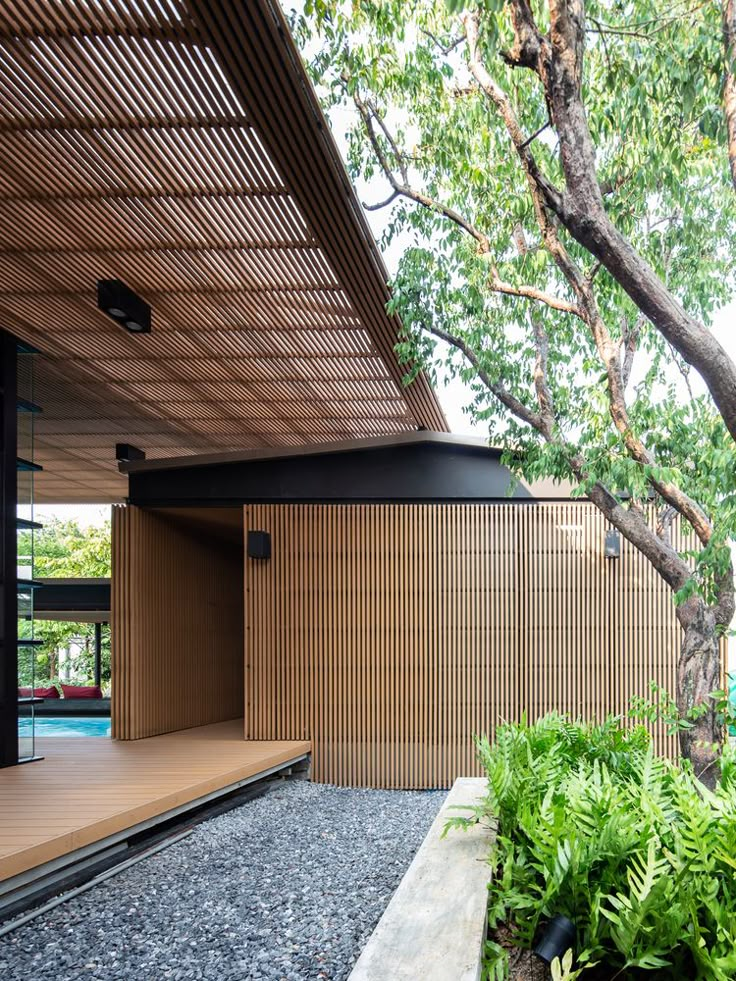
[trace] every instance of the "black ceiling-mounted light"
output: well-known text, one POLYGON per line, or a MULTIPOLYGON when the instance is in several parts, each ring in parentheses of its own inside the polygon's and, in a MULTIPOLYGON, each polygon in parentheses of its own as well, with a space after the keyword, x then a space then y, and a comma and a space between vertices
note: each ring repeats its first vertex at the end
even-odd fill
POLYGON ((98 307, 115 321, 132 333, 151 333, 151 307, 120 280, 114 279, 106 279, 97 281, 97 297, 98 307))
POLYGON ((604 554, 606 558, 619 558, 621 553, 621 547, 620 536, 617 530, 613 529, 609 529, 605 534, 604 554))
POLYGON ((146 456, 144 451, 130 444, 120 443, 116 443, 115 448, 115 459, 122 462, 130 462, 138 460, 145 460, 146 456))

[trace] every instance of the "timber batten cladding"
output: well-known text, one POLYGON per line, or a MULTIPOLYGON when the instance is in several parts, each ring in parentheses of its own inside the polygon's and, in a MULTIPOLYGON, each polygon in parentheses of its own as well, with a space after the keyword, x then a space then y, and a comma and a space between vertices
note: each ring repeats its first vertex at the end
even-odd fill
POLYGON ((0 322, 44 352, 37 375, 45 410, 38 426, 39 500, 121 500, 126 487, 115 469, 113 447, 123 436, 154 457, 373 436, 447 426, 435 396, 423 375, 406 390, 393 348, 400 325, 384 311, 388 294, 384 267, 278 6, 265 0, 165 0, 153 6, 67 0, 41 6, 3 0, 0 17, 0 322), (95 307, 95 284, 99 278, 119 278, 153 305, 153 334, 130 336, 95 307))
MULTIPOLYGON (((246 560, 245 736, 250 739, 307 738, 312 742, 313 779, 330 783, 378 787, 448 787, 458 776, 480 774, 473 747, 475 735, 492 735, 500 720, 533 719, 554 710, 602 720, 608 713, 627 713, 631 695, 647 695, 650 679, 673 691, 680 638, 671 593, 641 554, 624 541, 619 560, 604 558, 605 520, 592 504, 584 502, 517 505, 246 505, 245 526, 271 532, 271 560, 246 560)), ((676 742, 656 729, 658 750, 674 755, 676 742)))
MULTIPOLYGON (((479 442, 443 434, 417 433, 354 444, 254 452, 191 459, 129 462, 131 506, 116 511, 116 521, 140 521, 129 514, 178 515, 195 531, 234 523, 240 501, 241 545, 250 530, 270 535, 270 558, 242 558, 244 573, 244 739, 307 739, 312 743, 313 779, 345 785, 396 787, 446 787, 458 776, 478 773, 472 737, 493 732, 500 719, 534 718, 552 709, 601 719, 610 713, 627 713, 632 694, 647 695, 650 679, 672 691, 681 635, 670 591, 639 552, 623 540, 619 559, 603 555, 607 523, 591 502, 569 499, 569 488, 514 486, 496 451, 479 442)), ((141 537, 137 557, 121 555, 115 564, 122 580, 136 563, 146 560, 146 539, 141 537)), ((675 741, 656 728, 656 747, 675 754, 675 741)), ((673 533, 682 550, 695 547, 674 525, 673 533)), ((142 648, 135 663, 143 667, 148 657, 142 648)))

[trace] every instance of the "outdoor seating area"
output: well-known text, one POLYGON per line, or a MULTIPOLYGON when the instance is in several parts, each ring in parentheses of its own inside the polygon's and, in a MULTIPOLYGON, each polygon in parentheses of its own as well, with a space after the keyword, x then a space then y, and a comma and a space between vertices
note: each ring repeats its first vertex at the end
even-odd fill
POLYGON ((84 703, 88 700, 100 701, 103 697, 101 688, 97 685, 89 686, 67 685, 61 682, 58 687, 54 685, 43 688, 18 688, 18 697, 32 697, 46 700, 50 699, 54 700, 61 699, 66 703, 71 701, 84 703))

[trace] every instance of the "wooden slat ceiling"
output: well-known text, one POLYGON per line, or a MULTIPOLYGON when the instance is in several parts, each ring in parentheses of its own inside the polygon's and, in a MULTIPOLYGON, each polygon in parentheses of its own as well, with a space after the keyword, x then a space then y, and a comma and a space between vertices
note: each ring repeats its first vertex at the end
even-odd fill
POLYGON ((398 324, 384 313, 387 294, 385 269, 278 7, 265 0, 157 0, 156 5, 132 0, 0 0, 0 324, 44 351, 37 370, 36 399, 46 410, 37 425, 37 459, 46 468, 35 484, 39 501, 118 501, 126 492, 114 460, 114 442, 129 442, 144 448, 149 458, 379 436, 417 429, 447 430, 444 417, 426 377, 404 390, 394 350, 398 324), (131 336, 96 309, 95 284, 99 278, 120 278, 153 305, 153 333, 131 336))

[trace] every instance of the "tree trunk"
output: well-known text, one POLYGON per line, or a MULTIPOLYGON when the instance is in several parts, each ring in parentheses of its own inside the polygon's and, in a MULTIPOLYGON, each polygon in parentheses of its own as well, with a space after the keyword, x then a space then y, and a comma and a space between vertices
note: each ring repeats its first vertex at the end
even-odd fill
MULTIPOLYGON (((608 218, 596 172, 595 149, 588 125, 582 91, 585 30, 585 0, 550 0, 549 46, 535 49, 538 61, 535 67, 542 81, 560 146, 560 156, 566 187, 563 196, 546 193, 547 203, 574 238, 599 260, 641 311, 685 360, 699 372, 706 384, 732 437, 736 440, 736 364, 717 339, 704 325, 692 318, 645 258, 608 218)), ((516 25, 527 26, 532 9, 526 0, 518 0, 513 5, 521 18, 516 25)), ((724 14, 724 32, 731 22, 730 0, 721 0, 727 5, 724 14)), ((541 43, 542 35, 531 35, 541 43)))
POLYGON ((736 76, 734 72, 734 63, 736 59, 736 0, 722 0, 722 17, 725 59, 724 106, 727 129, 727 136, 728 156, 732 182, 736 189, 736 76))
MULTIPOLYGON (((720 652, 714 611, 698 598, 692 598, 678 609, 678 618, 684 630, 677 671, 677 705, 680 716, 684 716, 693 707, 707 700, 710 693, 722 688, 720 652)), ((680 731, 679 737, 681 754, 692 763, 695 774, 706 787, 713 789, 720 778, 719 760, 724 733, 717 720, 715 712, 713 708, 695 722, 693 728, 680 731)))

